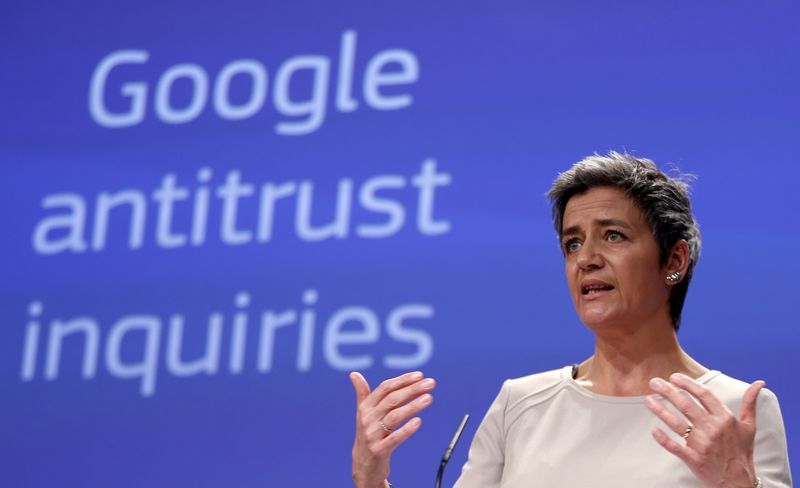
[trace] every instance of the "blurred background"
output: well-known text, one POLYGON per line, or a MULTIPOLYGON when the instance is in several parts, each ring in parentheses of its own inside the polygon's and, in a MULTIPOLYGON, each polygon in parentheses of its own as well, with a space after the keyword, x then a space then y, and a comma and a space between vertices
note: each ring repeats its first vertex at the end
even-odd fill
POLYGON ((55 4, 35 1, 8 7, 0 20, 2 110, 0 114, 0 210, 5 231, 0 242, 0 395, 2 487, 163 487, 349 486, 355 401, 347 372, 359 369, 373 384, 416 368, 439 380, 434 403, 423 415, 423 428, 394 456, 391 480, 398 487, 432 484, 441 455, 464 412, 474 416, 444 478, 451 485, 465 459, 470 439, 503 380, 582 361, 593 352, 593 339, 574 314, 544 193, 558 172, 593 152, 626 151, 696 175, 692 201, 703 232, 703 251, 687 300, 680 336, 684 348, 704 365, 749 382, 763 378, 781 401, 791 454, 798 452, 800 401, 793 365, 800 337, 795 293, 798 265, 797 133, 797 6, 791 2, 442 2, 160 2, 55 4))

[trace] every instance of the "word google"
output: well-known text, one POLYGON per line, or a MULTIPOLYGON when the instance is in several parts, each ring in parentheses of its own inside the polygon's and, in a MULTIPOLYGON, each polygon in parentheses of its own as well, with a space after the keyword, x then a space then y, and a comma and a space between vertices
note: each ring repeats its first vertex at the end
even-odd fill
MULTIPOLYGON (((156 84, 152 102, 155 116, 166 124, 185 124, 197 118, 206 108, 210 97, 214 112, 224 120, 240 120, 252 117, 264 108, 270 87, 267 67, 256 59, 239 59, 228 63, 218 71, 211 86, 208 71, 200 65, 192 63, 175 64, 162 73, 156 84), (248 82, 249 90, 245 100, 232 101, 232 86, 236 78, 248 82), (188 104, 175 107, 175 94, 184 95, 175 86, 187 87, 191 86, 188 104)), ((274 107, 277 112, 292 119, 277 122, 275 132, 281 135, 305 135, 315 131, 325 122, 332 62, 329 57, 321 55, 298 55, 285 60, 276 70, 272 90, 274 107), (302 97, 297 96, 298 87, 306 88, 308 76, 311 80, 308 92, 302 97)), ((131 81, 125 78, 136 72, 135 66, 147 63, 151 53, 140 48, 114 51, 102 58, 95 68, 91 78, 89 94, 89 111, 95 123, 108 128, 124 128, 142 123, 146 117, 150 85, 144 80, 131 81)), ((409 106, 413 100, 412 94, 398 92, 397 86, 415 83, 419 76, 419 62, 413 53, 404 49, 387 49, 374 54, 366 64, 361 85, 364 101, 375 110, 396 110, 409 106)), ((335 109, 341 112, 353 112, 359 107, 353 94, 354 88, 357 34, 354 30, 342 32, 336 74, 335 109)))

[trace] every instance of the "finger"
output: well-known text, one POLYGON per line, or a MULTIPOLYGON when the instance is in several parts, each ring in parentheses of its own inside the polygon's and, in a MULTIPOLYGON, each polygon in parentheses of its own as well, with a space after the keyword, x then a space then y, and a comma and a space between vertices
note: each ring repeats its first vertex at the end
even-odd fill
POLYGON ((390 453, 417 431, 420 428, 422 421, 418 416, 408 421, 406 424, 394 431, 381 442, 381 449, 390 453))
POLYGON ((409 418, 415 415, 432 404, 433 399, 432 395, 426 393, 412 401, 387 413, 384 417, 383 421, 389 428, 393 428, 401 424, 409 418))
POLYGON ((743 422, 755 424, 756 420, 756 405, 758 396, 765 385, 764 381, 759 380, 750 385, 743 397, 740 415, 740 420, 743 422))
POLYGON ((708 413, 687 395, 678 391, 673 385, 659 378, 653 378, 650 382, 651 389, 660 394, 671 403, 685 416, 689 419, 692 424, 697 425, 707 423, 708 413))
POLYGON ((670 382, 675 385, 685 390, 698 399, 706 410, 713 415, 727 413, 731 412, 714 393, 709 388, 685 375, 678 373, 670 375, 670 382))
POLYGON ((376 405, 386 396, 396 390, 420 380, 423 378, 423 373, 416 371, 401 375, 397 377, 385 380, 372 392, 366 400, 366 405, 371 407, 376 405))
POLYGON ((668 436, 664 431, 659 428, 654 428, 652 431, 652 435, 657 442, 665 449, 680 459, 689 466, 693 462, 690 448, 680 444, 668 436))
POLYGON ((676 415, 662 404, 658 399, 656 395, 648 395, 645 400, 645 404, 649 410, 653 412, 660 419, 675 433, 682 436, 689 425, 686 420, 676 415))
POLYGON ((401 407, 411 401, 429 392, 435 388, 437 382, 432 378, 427 378, 423 380, 416 382, 394 391, 384 397, 379 404, 375 406, 375 410, 376 414, 383 418, 390 412, 401 407))
POLYGON ((368 383, 364 377, 358 372, 351 372, 349 376, 354 388, 356 395, 356 399, 357 405, 360 405, 365 398, 370 394, 370 388, 368 383))

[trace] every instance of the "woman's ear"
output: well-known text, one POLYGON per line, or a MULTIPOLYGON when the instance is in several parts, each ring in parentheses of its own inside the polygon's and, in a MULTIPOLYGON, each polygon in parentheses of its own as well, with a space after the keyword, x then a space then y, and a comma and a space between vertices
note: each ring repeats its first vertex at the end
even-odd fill
POLYGON ((683 239, 679 239, 673 246, 669 253, 666 264, 664 268, 665 272, 665 280, 668 285, 675 285, 684 279, 688 270, 690 255, 689 247, 687 241, 683 239))

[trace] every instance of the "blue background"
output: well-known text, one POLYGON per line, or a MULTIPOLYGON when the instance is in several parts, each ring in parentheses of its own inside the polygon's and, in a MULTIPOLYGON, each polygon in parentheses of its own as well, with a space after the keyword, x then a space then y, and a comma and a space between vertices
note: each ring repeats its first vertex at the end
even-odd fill
MULTIPOLYGON (((435 353, 421 368, 439 381, 433 406, 423 415, 424 427, 394 457, 391 478, 397 487, 432 484, 439 458, 464 412, 474 415, 444 480, 451 484, 465 458, 469 439, 504 379, 580 362, 592 353, 593 337, 574 316, 544 194, 555 175, 588 154, 623 149, 697 175, 692 197, 705 247, 688 296, 680 337, 684 348, 704 365, 746 381, 764 378, 781 401, 791 454, 798 452, 800 404, 793 365, 799 342, 796 289, 798 263, 797 132, 797 7, 790 2, 671 2, 664 4, 633 2, 296 2, 163 3, 163 2, 52 4, 34 1, 8 8, 0 20, 2 110, 0 114, 0 204, 4 229, 0 245, 0 395, 2 486, 160 487, 349 486, 355 399, 346 372, 329 367, 322 353, 322 324, 335 310, 355 304, 371 308, 381 320, 400 303, 428 303, 436 316, 408 324, 431 335, 435 353), (345 238, 308 243, 294 236, 291 211, 279 215, 273 242, 228 246, 215 237, 220 206, 209 211, 209 237, 203 246, 164 249, 154 245, 155 206, 148 207, 147 233, 142 249, 128 250, 125 217, 112 225, 105 250, 43 256, 30 245, 36 223, 53 212, 41 208, 44 196, 65 191, 83 195, 91 211, 96 194, 134 188, 150 194, 168 172, 192 188, 198 168, 211 166, 216 184, 233 168, 253 183, 311 180, 316 184, 315 223, 331 219, 336 182, 347 176, 358 183, 381 174, 414 175, 429 157, 453 180, 436 192, 435 218, 451 222, 450 233, 424 236, 414 226, 416 198, 410 187, 396 195, 406 208, 406 226, 386 239, 345 238), (164 370, 164 330, 155 396, 141 397, 138 382, 109 376, 101 356, 94 379, 80 378, 81 342, 65 340, 58 379, 43 380, 43 346, 33 381, 21 381, 20 370, 29 302, 44 303, 43 326, 54 318, 94 317, 104 334, 119 317, 131 314, 186 315, 186 358, 202 353, 207 316, 217 310, 231 318, 235 294, 245 289, 252 297, 253 323, 257 311, 299 309, 304 289, 319 291, 312 370, 296 371, 296 332, 280 334, 272 372, 257 372, 251 355, 243 372, 177 378, 164 370), (225 121, 208 105, 198 118, 186 124, 167 125, 153 114, 153 93, 159 76, 173 64, 198 63, 213 77, 226 63, 246 57, 266 65, 271 88, 263 109, 247 120, 225 121), (276 135, 274 125, 289 118, 276 112, 271 89, 277 67, 286 59, 308 53, 332 59, 326 119, 314 133, 297 136, 276 135), (150 60, 109 83, 109 107, 123 111, 120 82, 144 80, 150 88, 143 122, 114 130, 96 124, 88 111, 89 82, 101 58, 123 48, 148 50, 150 60), (369 108, 358 87, 369 58, 390 47, 411 51, 419 61, 419 81, 386 91, 414 96, 408 108, 384 111, 369 108), (345 30, 357 31, 354 96, 359 109, 344 114, 333 107, 340 38, 345 30)), ((373 385, 400 372, 382 367, 380 357, 414 351, 383 336, 376 344, 344 347, 348 354, 370 354, 378 360, 363 372, 373 385)), ((188 85, 175 83, 174 106, 188 103, 188 85)), ((354 224, 382 220, 354 209, 354 224)), ((297 100, 309 90, 298 75, 297 100)))

